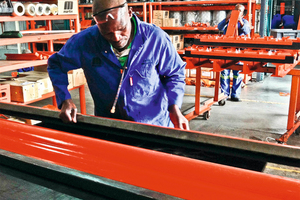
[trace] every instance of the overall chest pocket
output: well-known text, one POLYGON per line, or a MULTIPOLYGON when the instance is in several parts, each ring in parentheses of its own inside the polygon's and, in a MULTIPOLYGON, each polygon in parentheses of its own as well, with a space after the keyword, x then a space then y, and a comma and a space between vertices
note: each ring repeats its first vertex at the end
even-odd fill
POLYGON ((153 68, 152 66, 154 65, 153 61, 149 60, 144 60, 142 63, 140 68, 135 70, 137 71, 137 72, 142 78, 146 78, 149 77, 150 79, 152 72, 153 68))
POLYGON ((152 96, 152 94, 156 89, 158 77, 158 74, 155 67, 155 63, 151 60, 144 60, 141 64, 139 68, 135 69, 132 74, 130 74, 134 82, 133 85, 131 92, 132 91, 131 96, 132 94, 133 99, 137 100, 141 100, 146 101, 145 97, 150 96, 152 96))

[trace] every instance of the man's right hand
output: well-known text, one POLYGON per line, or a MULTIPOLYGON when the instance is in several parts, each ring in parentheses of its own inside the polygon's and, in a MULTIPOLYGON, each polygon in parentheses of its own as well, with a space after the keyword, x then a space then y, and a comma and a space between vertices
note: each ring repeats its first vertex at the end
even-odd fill
POLYGON ((77 113, 77 109, 75 104, 73 103, 72 99, 66 99, 62 104, 62 106, 61 111, 59 116, 61 120, 65 123, 76 123, 77 121, 76 117, 77 113))

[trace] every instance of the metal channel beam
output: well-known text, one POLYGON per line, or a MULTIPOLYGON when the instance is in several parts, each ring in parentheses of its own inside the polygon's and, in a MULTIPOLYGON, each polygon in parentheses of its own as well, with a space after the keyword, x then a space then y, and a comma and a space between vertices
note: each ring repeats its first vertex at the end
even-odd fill
POLYGON ((244 41, 239 42, 237 41, 231 41, 226 42, 221 40, 217 42, 209 41, 201 41, 201 39, 197 39, 195 38, 193 42, 193 44, 203 46, 215 46, 228 47, 247 48, 269 49, 282 49, 295 50, 299 50, 300 48, 300 43, 298 42, 294 42, 290 45, 278 44, 270 43, 272 44, 266 42, 264 43, 254 43, 251 41, 248 43, 244 41))
MULTIPOLYGON (((5 103, 0 103, 0 113, 15 116, 23 117, 29 119, 42 120, 46 127, 55 128, 59 130, 65 131, 96 138, 103 139, 120 143, 139 146, 160 151, 167 152, 171 149, 179 150, 178 154, 183 154, 187 153, 187 157, 198 158, 198 154, 204 155, 208 153, 212 154, 214 158, 210 156, 201 159, 222 164, 245 168, 252 163, 256 165, 262 164, 266 162, 270 162, 300 167, 300 148, 292 146, 276 144, 264 142, 219 135, 195 131, 185 131, 181 130, 148 125, 134 122, 125 121, 82 115, 78 116, 78 124, 65 124, 58 118, 59 112, 27 106, 12 105, 5 103), (241 167, 237 164, 240 160, 241 167), (191 153, 195 152, 196 156, 191 153)), ((254 170, 260 171, 260 165, 257 170, 254 165, 254 170)))
MULTIPOLYGON (((14 177, 24 179, 31 183, 35 183, 39 186, 43 186, 48 188, 52 188, 57 191, 64 194, 75 195, 79 198, 98 199, 119 199, 121 200, 125 198, 134 200, 153 199, 172 199, 176 200, 181 198, 179 198, 143 188, 98 176, 70 168, 62 166, 39 159, 29 157, 0 149, 0 164, 7 166, 11 169, 13 168, 26 173, 20 176, 15 172, 10 175, 14 177), (42 180, 36 181, 36 177, 42 178, 42 180), (61 184, 58 188, 53 186, 53 185, 61 184)), ((22 192, 22 194, 26 194, 26 189, 22 192)), ((10 199, 12 196, 5 196, 10 199)), ((1 194, 1 198, 6 197, 1 194)), ((1 180, 5 182, 9 180, 1 180)), ((20 191, 24 186, 19 189, 20 191)))
POLYGON ((216 59, 228 60, 247 61, 262 62, 269 63, 267 62, 274 63, 280 63, 293 64, 295 61, 294 56, 285 56, 285 58, 283 59, 269 58, 259 58, 254 56, 252 57, 244 57, 241 55, 239 55, 231 56, 227 54, 226 53, 225 51, 223 56, 220 52, 217 56, 217 54, 209 54, 205 53, 201 54, 201 52, 197 52, 195 53, 191 51, 187 50, 186 50, 184 55, 182 56, 189 57, 199 58, 216 59))

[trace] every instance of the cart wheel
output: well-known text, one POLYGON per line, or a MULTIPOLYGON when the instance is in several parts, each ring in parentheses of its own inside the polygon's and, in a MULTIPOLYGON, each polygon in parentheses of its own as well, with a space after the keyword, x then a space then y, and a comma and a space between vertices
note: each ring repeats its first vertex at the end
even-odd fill
POLYGON ((210 111, 208 111, 204 112, 204 116, 203 114, 205 120, 208 120, 210 117, 210 111))
POLYGON ((224 98, 223 100, 221 100, 217 103, 221 106, 224 106, 226 102, 226 100, 224 98))

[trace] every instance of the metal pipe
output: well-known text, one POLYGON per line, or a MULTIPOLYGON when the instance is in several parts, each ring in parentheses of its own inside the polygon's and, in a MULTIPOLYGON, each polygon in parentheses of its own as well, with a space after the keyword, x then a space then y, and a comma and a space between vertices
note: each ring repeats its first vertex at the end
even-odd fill
POLYGON ((266 11, 267 11, 266 9, 267 5, 266 7, 267 2, 266 1, 268 0, 261 0, 261 7, 260 22, 260 26, 259 33, 260 37, 264 37, 266 34, 266 11))

